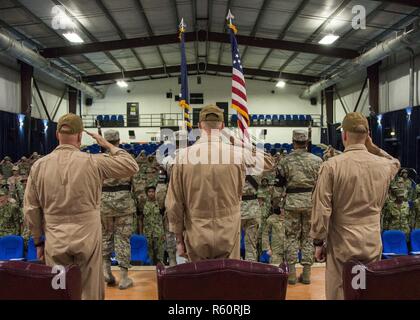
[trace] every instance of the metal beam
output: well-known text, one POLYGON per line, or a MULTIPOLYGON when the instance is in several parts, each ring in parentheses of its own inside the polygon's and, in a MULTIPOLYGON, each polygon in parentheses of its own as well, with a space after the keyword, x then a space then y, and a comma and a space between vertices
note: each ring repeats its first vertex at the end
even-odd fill
MULTIPOLYGON (((138 70, 127 71, 125 75, 132 78, 137 77, 142 77, 154 75, 160 75, 168 73, 180 73, 180 65, 175 66, 168 66, 165 68, 162 67, 138 70)), ((264 70, 249 68, 243 68, 245 76, 254 76, 272 78, 276 77, 279 72, 268 70, 264 70)), ((82 79, 87 82, 96 82, 119 79, 122 75, 119 73, 110 73, 104 74, 86 76, 82 79)), ((284 79, 289 80, 305 82, 309 83, 318 81, 319 77, 288 73, 283 73, 282 75, 284 79)), ((207 64, 207 71, 230 73, 232 72, 232 67, 227 65, 223 65, 207 64)), ((195 71, 204 69, 204 63, 197 64, 188 64, 188 71, 195 71)))
MULTIPOLYGON (((388 4, 386 3, 382 3, 368 14, 366 17, 366 21, 368 21, 372 19, 377 16, 380 12, 388 6, 388 4)), ((335 46, 340 45, 338 44, 342 43, 359 30, 360 29, 349 28, 351 29, 344 34, 335 42, 335 46)), ((312 61, 299 71, 299 73, 303 73, 304 72, 314 64, 318 62, 322 57, 323 56, 317 56, 317 57, 312 60, 312 61)))
MULTIPOLYGON (((305 40, 305 43, 311 43, 321 32, 330 22, 333 19, 345 9, 345 7, 353 0, 345 0, 341 2, 341 3, 334 11, 333 13, 329 15, 327 19, 305 40)), ((279 72, 283 70, 297 57, 299 53, 296 52, 290 56, 286 61, 279 69, 279 72)))
MULTIPOLYGON (((104 13, 108 20, 109 20, 116 30, 118 34, 121 39, 127 39, 127 38, 122 30, 114 18, 104 4, 102 0, 96 0, 96 3, 101 9, 104 13)), ((136 52, 132 49, 131 48, 131 52, 138 62, 142 69, 146 68, 143 62, 136 52)))
MULTIPOLYGON (((163 44, 168 44, 179 43, 178 33, 165 35, 147 37, 133 38, 129 39, 98 42, 74 46, 54 47, 43 49, 41 53, 45 58, 54 58, 73 55, 110 50, 114 50, 141 47, 155 46, 163 44)), ((357 51, 350 49, 328 47, 316 44, 295 42, 275 39, 236 35, 238 42, 243 45, 283 50, 311 53, 327 56, 348 59, 352 59, 360 55, 357 51)), ((185 42, 198 41, 206 41, 224 43, 230 43, 229 35, 225 33, 210 32, 208 33, 204 30, 199 30, 197 33, 193 32, 185 32, 185 42)))
POLYGON ((46 113, 47 117, 50 122, 52 121, 45 102, 43 98, 40 90, 37 83, 36 79, 34 77, 33 82, 36 90, 41 103, 45 113, 46 113))
MULTIPOLYGON (((277 38, 278 40, 282 40, 284 37, 286 33, 297 17, 301 12, 310 0, 304 0, 302 1, 301 1, 298 7, 294 12, 292 16, 285 25, 280 33, 277 38)), ((270 49, 260 64, 258 68, 261 69, 273 51, 275 49, 270 49)))
MULTIPOLYGON (((256 33, 261 22, 262 17, 266 9, 270 4, 270 2, 273 0, 264 0, 261 7, 259 11, 252 30, 250 34, 250 36, 254 37, 256 33)), ((243 51, 241 57, 242 57, 242 61, 245 61, 246 53, 247 55, 248 46, 246 46, 243 51)))
MULTIPOLYGON (((410 6, 415 7, 420 7, 420 0, 381 0, 381 2, 386 2, 393 3, 397 4, 410 6)), ((373 0, 376 1, 380 1, 378 0, 373 0)))
MULTIPOLYGON (((140 0, 139 0, 134 1, 134 2, 138 9, 138 10, 142 16, 144 21, 145 21, 146 27, 148 33, 151 37, 155 35, 150 23, 149 19, 148 19, 143 6, 140 0)), ((166 62, 165 61, 162 53, 159 47, 156 47, 158 54, 160 58, 161 62, 163 66, 166 66, 166 62)))
MULTIPOLYGON (((82 31, 92 42, 96 42, 99 40, 88 31, 72 13, 59 1, 57 0, 50 0, 53 2, 57 5, 61 6, 68 17, 70 17, 80 31, 82 31)), ((118 62, 116 58, 112 56, 113 55, 108 52, 104 52, 105 54, 115 65, 118 68, 125 71, 121 64, 118 62)))
MULTIPOLYGON (((28 15, 32 18, 37 22, 40 23, 50 31, 53 33, 62 40, 66 41, 66 39, 49 25, 33 13, 25 6, 22 4, 17 0, 10 0, 28 15)), ((104 71, 98 66, 94 63, 88 58, 84 57, 88 62, 92 64, 93 67, 97 70, 102 73, 104 73, 104 71)))

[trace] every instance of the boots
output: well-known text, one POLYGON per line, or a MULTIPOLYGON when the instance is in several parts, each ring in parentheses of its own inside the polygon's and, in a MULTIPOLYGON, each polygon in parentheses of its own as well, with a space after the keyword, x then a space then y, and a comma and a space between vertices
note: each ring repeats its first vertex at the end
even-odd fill
POLYGON ((296 274, 296 269, 294 264, 290 265, 289 266, 289 270, 288 283, 292 285, 295 285, 297 281, 296 274))
POLYGON ((103 264, 103 269, 105 281, 109 286, 114 286, 116 283, 115 277, 113 275, 111 269, 111 261, 104 261, 103 264))
POLYGON ((119 289, 121 290, 126 289, 132 286, 133 286, 133 281, 132 279, 128 277, 128 269, 124 268, 120 268, 120 274, 119 289))
POLYGON ((303 283, 304 284, 310 284, 311 282, 310 277, 311 279, 311 266, 309 265, 304 265, 303 267, 303 271, 301 275, 299 277, 299 282, 303 283))

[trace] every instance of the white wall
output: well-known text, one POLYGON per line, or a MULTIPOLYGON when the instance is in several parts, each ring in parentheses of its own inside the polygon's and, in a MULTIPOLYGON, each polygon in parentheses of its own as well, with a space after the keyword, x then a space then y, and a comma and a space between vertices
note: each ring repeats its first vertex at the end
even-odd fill
MULTIPOLYGON (((106 99, 96 99, 91 107, 84 107, 84 114, 126 114, 126 102, 139 102, 141 114, 181 113, 181 109, 174 100, 174 96, 178 94, 180 87, 176 78, 159 79, 135 82, 129 82, 130 93, 114 84, 109 86, 106 91, 106 99), (173 95, 173 99, 166 99, 166 93, 172 91, 173 95)), ((251 114, 320 114, 320 105, 312 106, 309 101, 300 99, 299 94, 303 91, 304 87, 290 85, 283 89, 276 88, 274 83, 262 81, 250 80, 246 80, 248 103, 248 109, 251 114), (274 95, 270 92, 274 90, 274 95)), ((190 93, 204 93, 204 105, 192 105, 192 107, 200 107, 217 102, 231 102, 231 78, 227 77, 205 76, 201 76, 203 84, 199 85, 196 82, 196 76, 189 76, 189 89, 190 93)))
MULTIPOLYGON (((16 61, 7 57, 0 56, 0 110, 15 113, 20 113, 21 104, 20 93, 20 72, 19 66, 16 61)), ((58 103, 65 85, 35 70, 34 71, 34 77, 37 81, 40 91, 51 117, 54 109, 58 103)), ((32 103, 33 105, 32 116, 36 118, 47 119, 47 116, 34 86, 33 85, 32 96, 32 103)), ((61 104, 56 116, 55 121, 57 121, 60 116, 68 112, 68 103, 67 94, 66 94, 61 104)))
MULTIPOLYGON (((251 135, 257 138, 259 142, 275 144, 276 143, 291 143, 292 139, 292 129, 303 129, 307 130, 307 128, 296 128, 274 127, 259 127, 257 128, 251 128, 251 135), (263 129, 267 129, 267 134, 264 140, 260 137, 260 133, 263 129)), ((119 131, 121 143, 141 143, 152 142, 152 137, 157 137, 156 142, 160 142, 160 129, 157 127, 151 127, 131 128, 124 127, 120 128, 111 128, 119 131), (129 130, 135 130, 135 139, 129 139, 129 130)), ((320 143, 320 128, 312 128, 312 143, 316 144, 320 143)), ((89 136, 84 134, 82 138, 82 145, 90 145, 96 142, 89 136)), ((96 128, 87 128, 86 131, 98 133, 96 128)), ((107 128, 102 128, 102 133, 109 129, 107 128)))

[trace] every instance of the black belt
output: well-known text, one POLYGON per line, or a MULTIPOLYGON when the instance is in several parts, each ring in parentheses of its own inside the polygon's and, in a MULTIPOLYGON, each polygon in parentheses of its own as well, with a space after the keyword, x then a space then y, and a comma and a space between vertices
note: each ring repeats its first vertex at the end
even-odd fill
POLYGON ((287 194, 292 193, 303 193, 312 192, 313 190, 313 188, 287 188, 286 191, 287 194))
POLYGON ((243 195, 242 197, 242 201, 246 201, 253 200, 257 199, 257 196, 255 195, 243 195))
POLYGON ((103 186, 102 188, 102 192, 110 192, 127 191, 131 191, 131 185, 120 185, 116 186, 103 186))

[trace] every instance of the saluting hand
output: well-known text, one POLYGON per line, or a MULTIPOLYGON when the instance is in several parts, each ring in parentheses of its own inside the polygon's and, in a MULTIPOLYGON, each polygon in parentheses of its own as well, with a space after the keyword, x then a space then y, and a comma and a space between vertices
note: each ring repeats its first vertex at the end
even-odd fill
POLYGON ((104 138, 100 135, 96 133, 92 133, 87 131, 88 130, 84 130, 87 134, 97 141, 98 145, 99 145, 104 148, 109 149, 112 147, 114 146, 110 143, 104 138))

